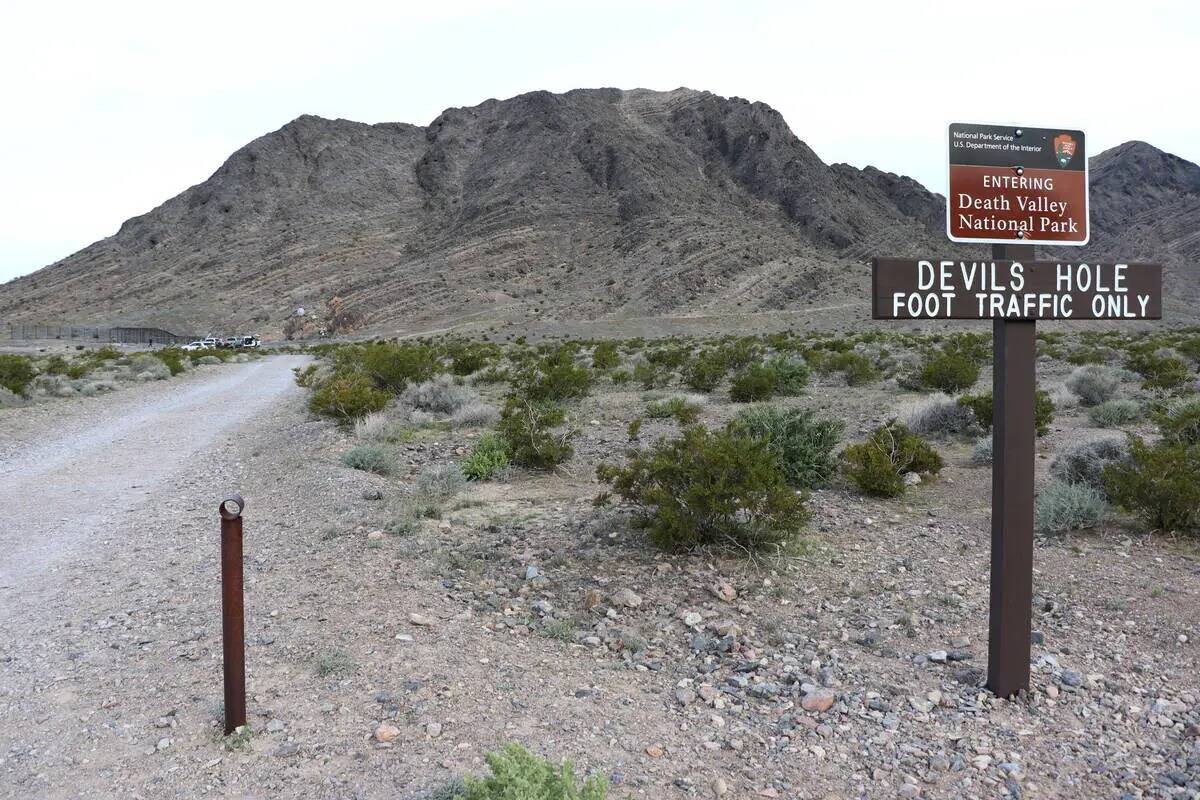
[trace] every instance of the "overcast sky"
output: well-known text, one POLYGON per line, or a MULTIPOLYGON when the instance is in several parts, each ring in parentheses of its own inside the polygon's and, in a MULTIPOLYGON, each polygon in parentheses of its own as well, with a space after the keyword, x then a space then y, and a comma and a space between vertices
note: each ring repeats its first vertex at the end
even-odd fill
POLYGON ((1193 161, 1200 161, 1200 114, 1194 58, 1200 39, 1200 3, 1020 1, 990 3, 740 2, 425 2, 409 10, 404 2, 223 2, 41 2, 9 5, 0 27, 0 282, 34 270, 115 232, 121 223, 208 177, 234 149, 304 113, 369 122, 394 121, 428 124, 441 110, 535 90, 606 86, 666 89, 684 86, 766 102, 781 111, 796 134, 828 162, 842 161, 907 174, 944 193, 945 123, 980 121, 1083 128, 1092 154, 1130 139, 1141 139, 1193 161))

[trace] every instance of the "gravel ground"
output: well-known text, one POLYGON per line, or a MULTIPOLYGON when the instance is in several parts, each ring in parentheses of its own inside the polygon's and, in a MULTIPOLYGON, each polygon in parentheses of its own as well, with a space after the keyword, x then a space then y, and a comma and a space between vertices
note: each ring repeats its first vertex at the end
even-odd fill
MULTIPOLYGON (((948 465, 940 478, 893 502, 874 502, 838 488, 815 493, 809 553, 786 561, 748 562, 715 554, 667 555, 650 549, 618 510, 594 510, 594 462, 619 454, 640 393, 604 388, 576 409, 582 432, 569 468, 549 477, 515 473, 502 482, 473 486, 436 519, 403 537, 381 534, 392 507, 420 468, 460 458, 479 431, 425 431, 398 448, 402 474, 390 479, 346 469, 337 460, 353 443, 348 433, 307 417, 285 359, 269 359, 146 389, 141 406, 106 398, 60 405, 55 416, 0 417, 0 432, 39 445, 2 454, 3 500, 21 523, 5 529, 2 618, 8 634, 0 650, 0 796, 423 798, 457 773, 483 771, 483 754, 511 740, 611 777, 614 798, 759 797, 1196 797, 1200 791, 1200 666, 1196 652, 1200 565, 1194 546, 1121 528, 1037 542, 1033 692, 1016 702, 997 701, 980 688, 986 655, 989 472, 968 464, 968 442, 941 443, 948 465), (227 486, 245 493, 250 736, 222 740, 216 501, 227 486), (238 403, 218 402, 224 380, 244 387, 238 403)), ((849 439, 886 414, 896 394, 819 384, 795 402, 846 418, 849 439)), ((1043 456, 1084 432, 1084 416, 1062 415, 1038 449, 1043 456)), ((717 400, 704 408, 706 423, 728 418, 734 407, 717 400)), ((668 422, 647 421, 642 438, 670 429, 668 422)))

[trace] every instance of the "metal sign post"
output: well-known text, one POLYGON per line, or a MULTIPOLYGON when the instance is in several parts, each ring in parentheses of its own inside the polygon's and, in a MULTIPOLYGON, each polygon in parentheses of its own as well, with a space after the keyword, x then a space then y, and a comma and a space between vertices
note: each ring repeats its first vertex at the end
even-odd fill
POLYGON ((955 123, 949 127, 949 189, 947 197, 947 236, 954 242, 992 243, 992 260, 927 259, 923 260, 873 259, 872 302, 874 319, 989 319, 993 321, 993 453, 989 636, 987 686, 999 697, 1011 697, 1030 687, 1036 386, 1036 319, 1160 319, 1162 308, 1162 267, 1151 264, 1034 262, 1034 244, 1083 245, 1089 240, 1088 175, 1083 131, 955 123))
POLYGON ((225 734, 229 735, 246 723, 245 652, 242 513, 245 504, 241 495, 231 495, 222 501, 219 507, 221 526, 222 629, 225 719, 225 734))

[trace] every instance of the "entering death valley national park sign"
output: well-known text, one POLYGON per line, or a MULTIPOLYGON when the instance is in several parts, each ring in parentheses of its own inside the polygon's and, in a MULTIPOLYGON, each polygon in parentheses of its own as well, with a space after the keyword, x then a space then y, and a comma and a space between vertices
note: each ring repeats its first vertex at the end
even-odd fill
POLYGON ((949 126, 949 178, 947 202, 947 234, 952 241, 1006 244, 1083 245, 1089 240, 1088 175, 1084 133, 1080 130, 955 123, 949 126))

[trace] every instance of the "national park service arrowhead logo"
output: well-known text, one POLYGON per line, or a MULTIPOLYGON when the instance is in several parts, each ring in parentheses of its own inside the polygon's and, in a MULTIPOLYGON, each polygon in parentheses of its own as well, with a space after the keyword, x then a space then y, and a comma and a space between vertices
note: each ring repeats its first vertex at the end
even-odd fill
POLYGON ((1061 167, 1066 167, 1076 152, 1076 142, 1070 135, 1065 133, 1059 135, 1053 140, 1055 156, 1061 167))

